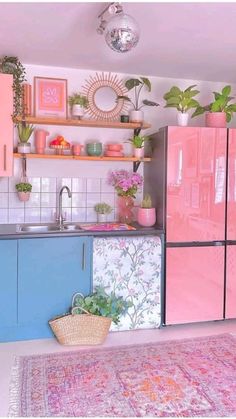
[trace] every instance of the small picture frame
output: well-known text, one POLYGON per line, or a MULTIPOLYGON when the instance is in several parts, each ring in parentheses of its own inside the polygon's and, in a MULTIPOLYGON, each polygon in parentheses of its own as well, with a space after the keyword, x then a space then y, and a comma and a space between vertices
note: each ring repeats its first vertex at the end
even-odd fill
POLYGON ((36 76, 34 79, 34 116, 49 117, 67 118, 67 81, 68 80, 64 79, 41 77, 36 76))

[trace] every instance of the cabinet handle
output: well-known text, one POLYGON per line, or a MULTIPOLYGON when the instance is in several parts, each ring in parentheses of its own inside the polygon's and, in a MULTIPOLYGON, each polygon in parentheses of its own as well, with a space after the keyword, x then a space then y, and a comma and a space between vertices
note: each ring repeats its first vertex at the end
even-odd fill
POLYGON ((83 243, 82 252, 82 270, 85 270, 86 266, 86 245, 87 244, 83 243))
POLYGON ((8 170, 7 169, 7 162, 6 155, 7 147, 5 143, 4 148, 4 161, 3 165, 4 167, 4 171, 8 170))

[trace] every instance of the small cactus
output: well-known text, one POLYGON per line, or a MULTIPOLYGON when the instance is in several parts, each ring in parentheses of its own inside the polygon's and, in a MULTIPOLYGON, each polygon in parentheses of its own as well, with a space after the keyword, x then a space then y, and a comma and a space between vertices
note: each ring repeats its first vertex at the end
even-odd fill
POLYGON ((146 196, 145 194, 143 201, 142 199, 141 207, 144 208, 152 208, 152 202, 151 197, 148 193, 146 196))

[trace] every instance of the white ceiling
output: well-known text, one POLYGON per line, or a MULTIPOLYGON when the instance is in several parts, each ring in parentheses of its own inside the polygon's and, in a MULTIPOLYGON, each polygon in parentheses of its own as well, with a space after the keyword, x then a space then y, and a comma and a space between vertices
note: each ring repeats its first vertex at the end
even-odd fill
POLYGON ((106 45, 104 37, 95 33, 99 22, 97 16, 108 3, 0 3, 0 55, 17 55, 23 63, 109 71, 168 77, 231 82, 236 82, 236 3, 146 3, 122 3, 125 12, 133 16, 137 21, 141 29, 140 43, 129 53, 120 54, 113 51, 106 45))

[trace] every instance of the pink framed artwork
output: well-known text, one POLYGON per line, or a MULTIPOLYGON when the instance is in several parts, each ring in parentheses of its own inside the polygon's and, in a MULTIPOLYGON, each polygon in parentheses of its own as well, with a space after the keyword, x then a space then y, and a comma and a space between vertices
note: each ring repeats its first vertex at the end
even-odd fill
POLYGON ((67 118, 67 79, 61 79, 41 77, 34 77, 34 116, 42 116, 67 118))

